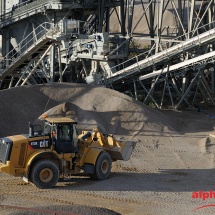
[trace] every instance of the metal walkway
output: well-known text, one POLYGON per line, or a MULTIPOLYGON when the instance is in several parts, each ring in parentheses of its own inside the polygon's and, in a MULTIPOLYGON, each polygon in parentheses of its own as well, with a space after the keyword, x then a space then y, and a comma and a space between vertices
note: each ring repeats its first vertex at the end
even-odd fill
POLYGON ((47 10, 61 10, 61 9, 73 7, 74 8, 83 8, 83 5, 85 1, 86 3, 84 4, 88 4, 95 7, 91 0, 86 1, 76 0, 29 0, 22 3, 18 4, 15 5, 3 13, 0 17, 0 26, 1 28, 11 24, 15 22, 32 16, 33 15, 42 13, 46 11, 47 10))

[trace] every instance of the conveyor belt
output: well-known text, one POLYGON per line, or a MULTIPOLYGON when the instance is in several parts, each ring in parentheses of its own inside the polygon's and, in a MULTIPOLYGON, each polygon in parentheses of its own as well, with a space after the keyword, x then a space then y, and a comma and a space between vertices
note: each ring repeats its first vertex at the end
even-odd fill
POLYGON ((114 73, 110 76, 106 78, 109 83, 113 82, 121 79, 127 76, 133 75, 141 70, 159 63, 166 60, 170 59, 172 57, 179 55, 184 52, 198 47, 204 44, 206 44, 214 40, 215 40, 215 29, 212 29, 192 38, 182 42, 154 55, 149 57, 123 69, 119 71, 114 73))

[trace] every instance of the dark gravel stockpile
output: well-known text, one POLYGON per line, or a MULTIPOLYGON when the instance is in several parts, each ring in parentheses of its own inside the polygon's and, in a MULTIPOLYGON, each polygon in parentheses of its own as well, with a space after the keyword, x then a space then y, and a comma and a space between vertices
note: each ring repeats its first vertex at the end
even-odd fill
POLYGON ((66 116, 71 117, 78 121, 80 129, 87 128, 98 127, 101 131, 121 135, 132 135, 144 127, 145 131, 153 129, 157 131, 162 131, 165 127, 172 130, 172 127, 168 124, 165 116, 156 111, 136 102, 136 101, 129 97, 116 91, 101 87, 96 87, 80 84, 53 84, 49 85, 40 85, 29 87, 21 87, 13 88, 8 90, 0 91, 0 137, 28 132, 28 123, 38 123, 37 118, 50 109, 47 115, 62 116, 66 116))

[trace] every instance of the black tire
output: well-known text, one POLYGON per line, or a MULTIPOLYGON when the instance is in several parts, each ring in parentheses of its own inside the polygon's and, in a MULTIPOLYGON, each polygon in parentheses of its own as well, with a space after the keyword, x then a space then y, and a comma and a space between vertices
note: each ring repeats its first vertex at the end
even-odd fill
POLYGON ((111 170, 112 166, 112 161, 110 156, 107 152, 103 152, 98 156, 95 167, 94 174, 90 174, 90 178, 93 179, 99 180, 103 180, 107 179, 110 175, 111 170))
POLYGON ((57 165, 52 161, 50 160, 42 160, 38 162, 32 167, 30 176, 31 182, 35 184, 37 188, 45 189, 50 188, 55 186, 59 179, 59 169, 57 165))

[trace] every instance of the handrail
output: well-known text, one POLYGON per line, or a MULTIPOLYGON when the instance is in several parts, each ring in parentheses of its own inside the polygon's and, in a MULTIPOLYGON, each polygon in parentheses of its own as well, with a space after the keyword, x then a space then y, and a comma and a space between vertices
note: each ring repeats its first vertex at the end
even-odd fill
MULTIPOLYGON (((3 14, 5 14, 16 9, 28 4, 29 4, 36 1, 40 3, 52 3, 55 1, 58 3, 59 3, 59 0, 52 0, 49 2, 49 0, 27 0, 27 1, 20 3, 15 4, 11 7, 7 9, 2 11, 3 14)), ((74 3, 81 3, 81 0, 71 0, 73 4, 74 3)))
POLYGON ((27 0, 27 1, 17 4, 15 4, 11 7, 4 10, 2 12, 0 16, 1 21, 4 20, 8 19, 6 18, 11 18, 15 11, 16 10, 21 7, 29 4, 35 1, 39 1, 37 0, 27 0))
POLYGON ((16 4, 11 7, 4 10, 3 10, 1 15, 9 13, 15 9, 24 5, 25 5, 34 1, 37 1, 35 0, 27 0, 27 1, 17 4, 16 4))
POLYGON ((81 4, 81 0, 29 0, 22 3, 13 5, 13 6, 1 12, 3 13, 0 15, 0 19, 2 23, 3 22, 15 17, 16 16, 20 16, 21 13, 26 14, 27 10, 32 11, 38 11, 35 9, 38 9, 44 7, 44 6, 54 4, 54 3, 59 4, 64 4, 62 3, 71 4, 81 4))

